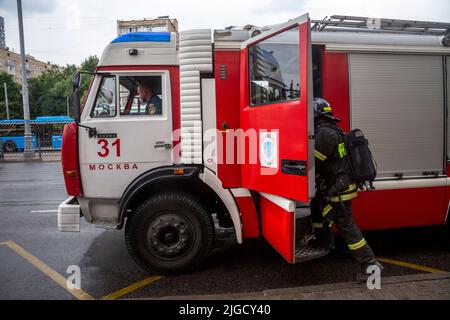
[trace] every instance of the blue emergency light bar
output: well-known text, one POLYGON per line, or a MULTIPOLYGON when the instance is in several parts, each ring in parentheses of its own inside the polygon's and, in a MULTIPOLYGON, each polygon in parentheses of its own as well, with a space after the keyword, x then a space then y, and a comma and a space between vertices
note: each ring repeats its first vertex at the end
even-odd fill
POLYGON ((170 42, 170 32, 131 32, 133 33, 128 33, 120 36, 113 40, 111 43, 131 42, 170 42))

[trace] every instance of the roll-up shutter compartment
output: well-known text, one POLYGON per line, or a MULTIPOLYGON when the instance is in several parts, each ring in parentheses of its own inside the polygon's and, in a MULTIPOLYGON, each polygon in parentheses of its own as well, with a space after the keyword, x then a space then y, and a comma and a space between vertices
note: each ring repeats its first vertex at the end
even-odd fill
POLYGON ((364 54, 356 53, 350 55, 349 59, 351 115, 351 128, 361 128, 369 140, 371 150, 378 165, 378 177, 393 177, 399 174, 405 176, 419 176, 432 173, 444 173, 444 129, 445 121, 443 67, 443 60, 441 56, 387 54, 364 54))

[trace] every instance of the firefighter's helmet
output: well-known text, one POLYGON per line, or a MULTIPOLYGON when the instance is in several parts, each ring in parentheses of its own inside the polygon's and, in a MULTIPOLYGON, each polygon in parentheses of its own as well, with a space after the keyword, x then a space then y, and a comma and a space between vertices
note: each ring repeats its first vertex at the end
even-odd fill
POLYGON ((334 117, 333 114, 331 106, 329 102, 322 98, 314 98, 313 103, 314 115, 315 119, 317 117, 324 117, 334 121, 340 121, 339 119, 334 117))

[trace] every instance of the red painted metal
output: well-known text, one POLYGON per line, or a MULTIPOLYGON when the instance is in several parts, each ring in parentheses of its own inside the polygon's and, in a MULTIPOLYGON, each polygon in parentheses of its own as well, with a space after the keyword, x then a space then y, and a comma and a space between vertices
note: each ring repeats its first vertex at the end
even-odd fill
POLYGON ((217 149, 217 159, 221 159, 218 162, 218 176, 221 181, 224 188, 228 188, 239 187, 241 182, 241 175, 240 166, 237 161, 237 142, 232 131, 224 131, 221 124, 226 123, 231 130, 240 128, 239 115, 239 102, 240 78, 239 74, 240 70, 240 51, 216 51, 214 58, 215 63, 216 107, 216 124, 221 136, 218 140, 217 149), (227 161, 226 143, 227 139, 235 142, 233 148, 234 156, 228 155, 231 161, 227 161), (220 72, 221 66, 225 66, 227 74, 226 79, 220 78, 220 72))
POLYGON ((294 263, 294 255, 295 247, 294 249, 295 225, 295 213, 287 211, 262 196, 260 202, 261 209, 262 231, 263 235, 268 242, 290 263, 294 263))
POLYGON ((340 125, 344 131, 350 131, 349 85, 348 53, 325 52, 322 54, 322 82, 323 98, 330 102, 334 115, 342 120, 340 125))
POLYGON ((242 223, 242 234, 244 239, 255 238, 259 238, 259 223, 256 209, 252 196, 246 197, 236 197, 235 200, 238 206, 241 215, 242 223))
MULTIPOLYGON (((249 189, 281 196, 301 201, 308 202, 308 178, 304 176, 285 174, 281 172, 281 159, 298 160, 308 160, 307 108, 308 76, 309 49, 309 22, 299 25, 300 43, 300 85, 301 95, 300 100, 255 107, 249 107, 248 68, 247 49, 241 50, 241 117, 240 121, 242 129, 271 130, 279 130, 278 137, 279 158, 278 169, 270 175, 262 174, 259 159, 259 141, 257 145, 257 155, 258 160, 256 164, 249 164, 249 147, 245 147, 246 160, 241 169, 242 186, 249 189)), ((259 140, 259 133, 257 138, 259 140)))
MULTIPOLYGON (((445 212, 445 216, 444 223, 448 223, 449 222, 449 218, 450 200, 450 186, 447 187, 446 199, 447 207, 445 212)), ((447 177, 450 177, 450 163, 448 162, 447 161, 446 168, 447 177)))
POLYGON ((71 123, 64 126, 62 141, 61 159, 63 172, 67 194, 73 196, 82 196, 82 187, 79 167, 78 144, 78 125, 75 123, 71 123))
POLYGON ((389 190, 376 190, 372 192, 359 192, 358 197, 353 203, 354 218, 362 230, 375 230, 422 226, 443 224, 445 219, 448 204, 446 187, 433 187, 431 188, 397 189, 389 190))

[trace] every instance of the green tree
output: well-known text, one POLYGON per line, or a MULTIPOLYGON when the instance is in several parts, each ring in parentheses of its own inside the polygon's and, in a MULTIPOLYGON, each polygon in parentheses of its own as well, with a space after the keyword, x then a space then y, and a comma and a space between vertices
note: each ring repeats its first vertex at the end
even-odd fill
MULTIPOLYGON (((53 65, 37 77, 28 79, 29 89, 30 117, 33 118, 40 116, 46 116, 67 115, 67 104, 70 100, 72 93, 72 76, 78 70, 86 71, 94 73, 99 61, 97 56, 93 55, 86 58, 78 67, 74 65, 67 65, 64 67, 53 65)), ((3 82, 7 82, 8 90, 9 106, 11 118, 23 118, 21 88, 19 84, 15 83, 12 77, 8 74, 3 72, 0 76, 0 119, 5 119, 6 117, 3 82)), ((92 77, 83 74, 80 89, 80 95, 85 97, 92 77)))
POLYGON ((31 117, 42 116, 67 115, 67 104, 72 92, 72 76, 76 69, 76 65, 68 65, 62 68, 54 65, 38 77, 29 80, 30 90, 31 117))
MULTIPOLYGON (((80 70, 92 73, 94 73, 99 62, 99 58, 95 55, 94 56, 90 56, 87 58, 81 63, 80 70)), ((88 76, 84 74, 83 74, 80 87, 80 95, 82 103, 83 104, 86 99, 89 87, 89 85, 92 79, 92 76, 88 76)))
POLYGON ((22 98, 21 91, 21 86, 15 82, 12 76, 5 72, 0 72, 0 119, 6 119, 6 108, 4 87, 4 83, 6 83, 7 88, 9 111, 10 115, 10 119, 23 118, 22 98))
POLYGON ((81 63, 80 70, 89 72, 94 73, 99 62, 99 58, 95 55, 91 56, 90 56, 87 58, 81 63))

